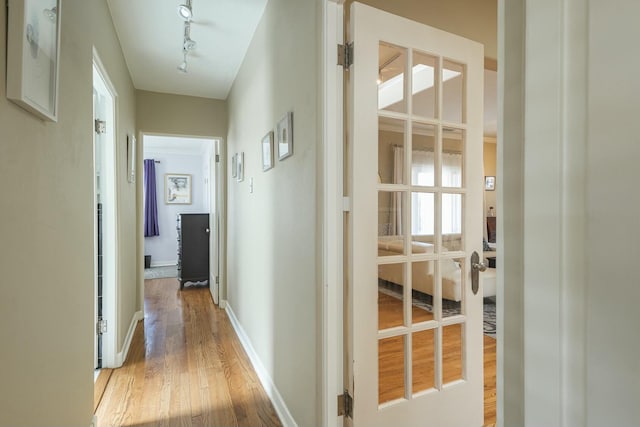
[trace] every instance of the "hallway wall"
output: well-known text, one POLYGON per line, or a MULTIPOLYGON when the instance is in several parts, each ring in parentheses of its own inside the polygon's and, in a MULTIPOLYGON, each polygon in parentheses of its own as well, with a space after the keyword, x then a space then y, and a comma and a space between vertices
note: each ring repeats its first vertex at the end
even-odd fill
POLYGON ((317 389, 320 358, 317 344, 318 324, 319 267, 317 260, 321 240, 318 233, 317 182, 317 166, 318 158, 317 95, 319 80, 318 47, 318 2, 311 0, 270 0, 228 98, 229 106, 228 160, 235 153, 244 152, 245 178, 240 184, 227 173, 228 187, 228 269, 226 298, 298 425, 303 426, 318 425, 317 389), (267 172, 262 171, 260 142, 287 111, 293 111, 294 155, 282 161, 275 160, 275 167, 267 172), (254 192, 250 194, 249 181, 254 178, 254 192))
POLYGON ((2 244, 0 248, 0 361, 0 425, 88 426, 91 422, 93 405, 94 270, 93 249, 94 214, 93 209, 92 49, 95 45, 118 93, 117 166, 119 197, 120 274, 119 278, 120 322, 127 329, 135 308, 135 260, 130 257, 136 251, 135 228, 135 186, 126 183, 126 134, 134 132, 135 110, 134 91, 105 0, 69 3, 63 0, 60 56, 59 119, 57 123, 43 122, 6 99, 5 83, 6 75, 6 8, 0 8, 0 83, 0 157, 0 180, 6 185, 0 203, 2 244))

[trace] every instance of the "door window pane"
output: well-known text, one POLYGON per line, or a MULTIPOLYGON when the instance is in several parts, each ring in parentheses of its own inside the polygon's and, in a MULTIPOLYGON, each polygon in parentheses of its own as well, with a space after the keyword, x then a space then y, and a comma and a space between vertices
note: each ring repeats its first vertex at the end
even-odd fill
POLYGON ((388 184, 404 184, 405 168, 405 121, 383 117, 379 117, 378 128, 378 173, 379 183, 388 184))
POLYGON ((463 348, 464 344, 463 335, 464 330, 462 324, 457 324, 453 325, 442 327, 443 350, 442 353, 443 362, 443 384, 449 383, 463 379, 464 366, 463 365, 463 348))
POLYGON ((464 273, 465 259, 442 259, 440 262, 440 267, 442 282, 441 292, 442 298, 442 318, 450 317, 462 314, 463 300, 464 300, 465 280, 466 277, 464 273))
POLYGON ((435 186, 435 141, 436 128, 432 125, 418 123, 414 123, 412 131, 412 149, 411 184, 417 186, 435 186))
POLYGON ((434 280, 435 282, 435 261, 421 261, 412 263, 412 323, 415 324, 432 320, 434 319, 433 310, 434 280))
POLYGON ((464 131, 457 129, 443 128, 443 141, 442 170, 441 179, 443 187, 462 188, 463 184, 463 175, 464 131))
POLYGON ((403 222, 404 192, 392 192, 380 191, 378 194, 378 256, 392 256, 405 255, 403 231, 403 222))
POLYGON ((378 266, 378 329, 382 330, 404 325, 404 302, 403 292, 405 281, 405 263, 396 263, 392 264, 383 264, 378 266))
POLYGON ((435 330, 427 330, 418 332, 412 334, 412 372, 413 376, 412 387, 412 392, 416 393, 430 389, 435 387, 435 330))
POLYGON ((463 219, 462 215, 463 203, 463 199, 461 194, 442 193, 442 252, 459 251, 463 250, 463 231, 462 227, 463 219))
POLYGON ((406 397, 405 396, 405 359, 404 355, 405 341, 404 335, 395 337, 379 340, 378 353, 379 404, 381 404, 406 397))
POLYGON ((465 122, 464 111, 465 102, 464 95, 464 89, 465 73, 464 66, 450 61, 443 61, 442 77, 443 97, 443 105, 442 120, 453 123, 461 123, 465 122))
POLYGON ((378 83, 378 108, 382 110, 405 113, 406 111, 406 67, 407 57, 406 48, 401 48, 381 41, 379 48, 378 83))
POLYGON ((412 90, 413 114, 428 118, 435 118, 437 95, 435 81, 437 62, 438 62, 436 57, 419 52, 414 52, 413 57, 412 82, 412 90))

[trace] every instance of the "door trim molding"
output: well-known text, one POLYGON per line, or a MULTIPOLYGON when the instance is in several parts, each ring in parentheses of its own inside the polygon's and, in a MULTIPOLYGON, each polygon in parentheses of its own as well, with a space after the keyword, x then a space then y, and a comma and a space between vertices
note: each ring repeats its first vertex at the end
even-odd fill
POLYGON ((343 93, 343 69, 338 65, 337 50, 336 46, 343 43, 344 19, 344 0, 327 0, 322 2, 322 43, 320 63, 323 71, 320 82, 322 121, 321 131, 322 147, 322 189, 320 193, 322 210, 322 282, 321 335, 319 344, 321 349, 320 412, 321 425, 328 427, 343 426, 343 417, 338 415, 337 396, 343 393, 343 255, 343 222, 344 214, 342 209, 344 160, 343 159, 344 136, 343 127, 344 102, 343 93))

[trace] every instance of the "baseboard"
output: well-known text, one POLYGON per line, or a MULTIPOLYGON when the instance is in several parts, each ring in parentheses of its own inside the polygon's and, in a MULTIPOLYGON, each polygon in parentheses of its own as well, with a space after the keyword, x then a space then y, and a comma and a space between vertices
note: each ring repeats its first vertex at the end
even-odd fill
POLYGON ((89 427, 97 427, 98 425, 97 417, 95 414, 92 419, 92 421, 89 427))
POLYGON ((138 321, 144 319, 144 315, 143 311, 137 311, 133 316, 130 325, 123 347, 122 351, 116 354, 116 367, 122 366, 127 356, 131 343, 138 321))
POLYGON ((177 264, 178 263, 174 260, 175 261, 169 261, 153 262, 150 264, 152 268, 155 267, 163 267, 176 266, 177 264))
POLYGON ((219 307, 226 310, 227 306, 228 306, 228 302, 226 300, 222 299, 220 299, 219 307))
POLYGON ((296 423, 268 372, 261 361, 257 353, 253 347, 249 338, 243 329, 235 315, 231 307, 226 300, 221 300, 220 306, 225 309, 233 327, 254 368, 263 387, 270 398, 281 421, 284 427, 298 427, 296 423))

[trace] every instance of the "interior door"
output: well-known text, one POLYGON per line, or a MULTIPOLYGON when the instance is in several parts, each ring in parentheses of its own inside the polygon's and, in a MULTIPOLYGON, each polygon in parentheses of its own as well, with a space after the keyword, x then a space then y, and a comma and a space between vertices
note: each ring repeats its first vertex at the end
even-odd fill
POLYGON ((477 43, 355 2, 351 8, 351 32, 354 54, 350 74, 350 137, 349 148, 351 211, 349 218, 348 353, 348 388, 353 397, 353 424, 357 426, 389 426, 480 427, 483 423, 482 289, 472 290, 470 257, 473 250, 482 253, 482 159, 483 47, 477 43))
POLYGON ((210 291, 215 304, 219 305, 219 298, 220 256, 219 248, 220 244, 220 205, 219 201, 220 197, 220 164, 221 153, 220 140, 213 140, 213 149, 211 153, 210 166, 210 213, 210 228, 211 232, 210 245, 210 258, 211 272, 210 291))

